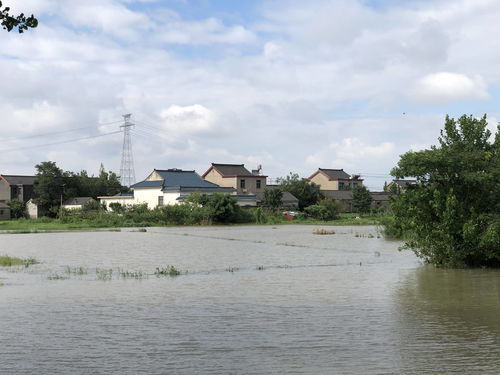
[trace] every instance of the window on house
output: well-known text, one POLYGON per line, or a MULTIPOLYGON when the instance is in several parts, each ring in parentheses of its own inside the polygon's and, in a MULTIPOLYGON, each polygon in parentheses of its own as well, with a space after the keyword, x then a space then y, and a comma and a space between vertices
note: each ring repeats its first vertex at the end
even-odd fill
POLYGON ((242 189, 246 187, 245 180, 246 179, 241 179, 240 182, 240 188, 242 188, 242 189))
POLYGON ((162 196, 158 196, 158 206, 163 206, 164 204, 164 197, 162 196))
POLYGON ((344 182, 339 182, 339 190, 344 190, 344 182))
POLYGON ((259 189, 261 188, 261 180, 256 180, 256 188, 259 189))
POLYGON ((3 215, 4 214, 4 210, 0 210, 0 215, 3 215))

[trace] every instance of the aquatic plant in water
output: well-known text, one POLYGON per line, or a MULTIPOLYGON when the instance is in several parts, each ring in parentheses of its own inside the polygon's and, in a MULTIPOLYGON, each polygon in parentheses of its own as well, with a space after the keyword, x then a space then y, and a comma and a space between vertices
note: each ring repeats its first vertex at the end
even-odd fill
POLYGON ((318 235, 331 235, 335 234, 335 231, 331 230, 321 229, 316 229, 311 233, 318 235))
POLYGON ((168 266, 164 268, 157 267, 154 273, 157 276, 170 276, 172 277, 177 276, 181 274, 181 271, 177 269, 173 266, 168 266))
POLYGON ((19 266, 25 266, 26 268, 32 265, 40 263, 34 258, 30 257, 25 259, 16 257, 11 257, 7 255, 1 255, 0 258, 0 266, 4 267, 19 266))
POLYGON ((112 279, 113 270, 111 269, 104 269, 96 268, 96 276, 98 280, 102 280, 103 281, 112 279))

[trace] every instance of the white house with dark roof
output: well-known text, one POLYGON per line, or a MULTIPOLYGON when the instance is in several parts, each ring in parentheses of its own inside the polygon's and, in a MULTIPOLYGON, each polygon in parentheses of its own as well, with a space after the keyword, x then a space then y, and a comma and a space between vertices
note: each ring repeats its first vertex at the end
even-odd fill
POLYGON ((122 203, 126 205, 141 204, 147 203, 148 208, 152 209, 158 206, 180 204, 192 193, 197 192, 208 195, 215 193, 225 193, 233 195, 240 206, 256 206, 256 197, 240 197, 236 195, 236 189, 229 187, 222 187, 218 185, 202 179, 194 170, 188 171, 177 169, 165 169, 167 170, 154 169, 152 173, 142 181, 131 186, 134 195, 125 197, 124 196, 98 197, 107 207, 111 203, 115 202, 122 203))
POLYGON ((267 176, 261 175, 260 173, 260 169, 250 172, 243 164, 232 164, 212 163, 210 167, 202 176, 205 180, 223 187, 230 187, 236 189, 238 195, 250 195, 262 193, 266 187, 267 176))
POLYGON ((308 180, 313 183, 320 186, 320 190, 330 191, 347 190, 363 184, 363 180, 357 175, 350 175, 342 169, 332 169, 318 168, 318 170, 309 177, 308 180))

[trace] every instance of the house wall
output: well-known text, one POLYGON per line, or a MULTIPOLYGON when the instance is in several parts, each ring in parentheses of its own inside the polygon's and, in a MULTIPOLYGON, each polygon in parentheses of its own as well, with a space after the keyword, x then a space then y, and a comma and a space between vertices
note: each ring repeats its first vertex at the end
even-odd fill
POLYGON ((237 189, 236 194, 240 195, 249 194, 255 194, 264 191, 267 185, 266 177, 262 176, 248 176, 228 177, 224 177, 219 174, 214 168, 204 177, 205 180, 216 184, 222 187, 231 187, 237 189), (257 180, 261 180, 261 188, 257 190, 257 180), (240 184, 242 179, 245 180, 245 188, 243 189, 240 184))
POLYGON ((0 206, 0 220, 9 220, 10 218, 10 208, 7 206, 2 206, 4 205, 0 206))
POLYGON ((10 186, 5 180, 1 179, 0 182, 0 202, 5 203, 11 199, 11 191, 10 186))
POLYGON ((149 209, 155 208, 158 204, 158 197, 164 197, 164 205, 168 204, 164 196, 164 193, 162 192, 160 187, 156 187, 152 188, 134 188, 134 204, 142 204, 146 203, 149 209))
POLYGON ((109 211, 109 204, 114 203, 119 203, 124 206, 129 206, 134 204, 134 200, 133 197, 127 197, 98 197, 99 202, 104 204, 109 211))
POLYGON ((26 203, 26 211, 28 218, 33 219, 34 219, 38 218, 42 216, 42 213, 37 204, 36 204, 32 202, 34 201, 30 200, 26 203))
POLYGON ((262 176, 242 176, 237 178, 236 180, 237 186, 231 186, 237 189, 237 194, 255 194, 263 191, 266 187, 266 178, 262 176), (256 183, 257 179, 261 181, 261 188, 257 190, 256 183), (245 187, 244 189, 240 187, 241 180, 245 180, 245 187))
POLYGON ((320 186, 320 190, 339 190, 338 181, 336 180, 330 181, 326 176, 321 173, 317 173, 317 174, 313 176, 310 180, 311 182, 316 184, 320 186))
POLYGON ((215 169, 212 169, 204 178, 205 180, 216 184, 222 187, 231 187, 236 188, 237 182, 237 178, 235 177, 227 177, 225 178, 220 175, 215 169))
POLYGON ((144 180, 149 181, 154 181, 163 180, 163 178, 155 171, 154 171, 144 180))

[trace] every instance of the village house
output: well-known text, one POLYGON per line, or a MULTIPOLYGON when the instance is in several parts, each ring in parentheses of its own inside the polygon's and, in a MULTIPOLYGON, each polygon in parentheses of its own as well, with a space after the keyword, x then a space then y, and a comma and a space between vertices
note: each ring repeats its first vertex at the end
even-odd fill
POLYGON ((181 203, 191 194, 195 192, 208 195, 215 193, 226 193, 232 195, 240 206, 256 206, 256 195, 238 196, 235 189, 230 187, 222 187, 216 184, 204 180, 193 170, 187 171, 179 169, 168 169, 164 170, 154 169, 152 173, 144 180, 131 186, 133 193, 132 195, 120 195, 105 197, 98 197, 100 201, 108 207, 110 203, 120 203, 123 205, 147 204, 148 208, 152 209, 159 206, 168 205, 172 205, 181 203))
POLYGON ((70 210, 81 209, 87 204, 91 202, 95 202, 95 200, 91 197, 75 197, 73 198, 67 199, 64 203, 63 201, 62 208, 65 209, 70 210))
POLYGON ((244 164, 228 164, 212 163, 211 166, 202 176, 205 180, 223 187, 234 188, 237 195, 251 195, 263 192, 266 187, 266 176, 260 174, 261 167, 251 172, 245 168, 244 164))
POLYGON ((313 183, 320 186, 320 190, 333 191, 344 190, 348 190, 363 184, 363 179, 360 179, 360 175, 350 175, 342 169, 330 169, 318 168, 318 170, 309 177, 308 180, 313 183))
POLYGON ((398 194, 402 193, 406 190, 408 186, 413 185, 415 185, 418 181, 414 180, 394 179, 388 184, 387 185, 386 190, 389 192, 394 192, 398 194))
POLYGON ((11 200, 17 199, 23 202, 29 201, 34 195, 34 185, 36 180, 36 176, 8 175, 0 175, 0 203, 5 203, 11 200))

